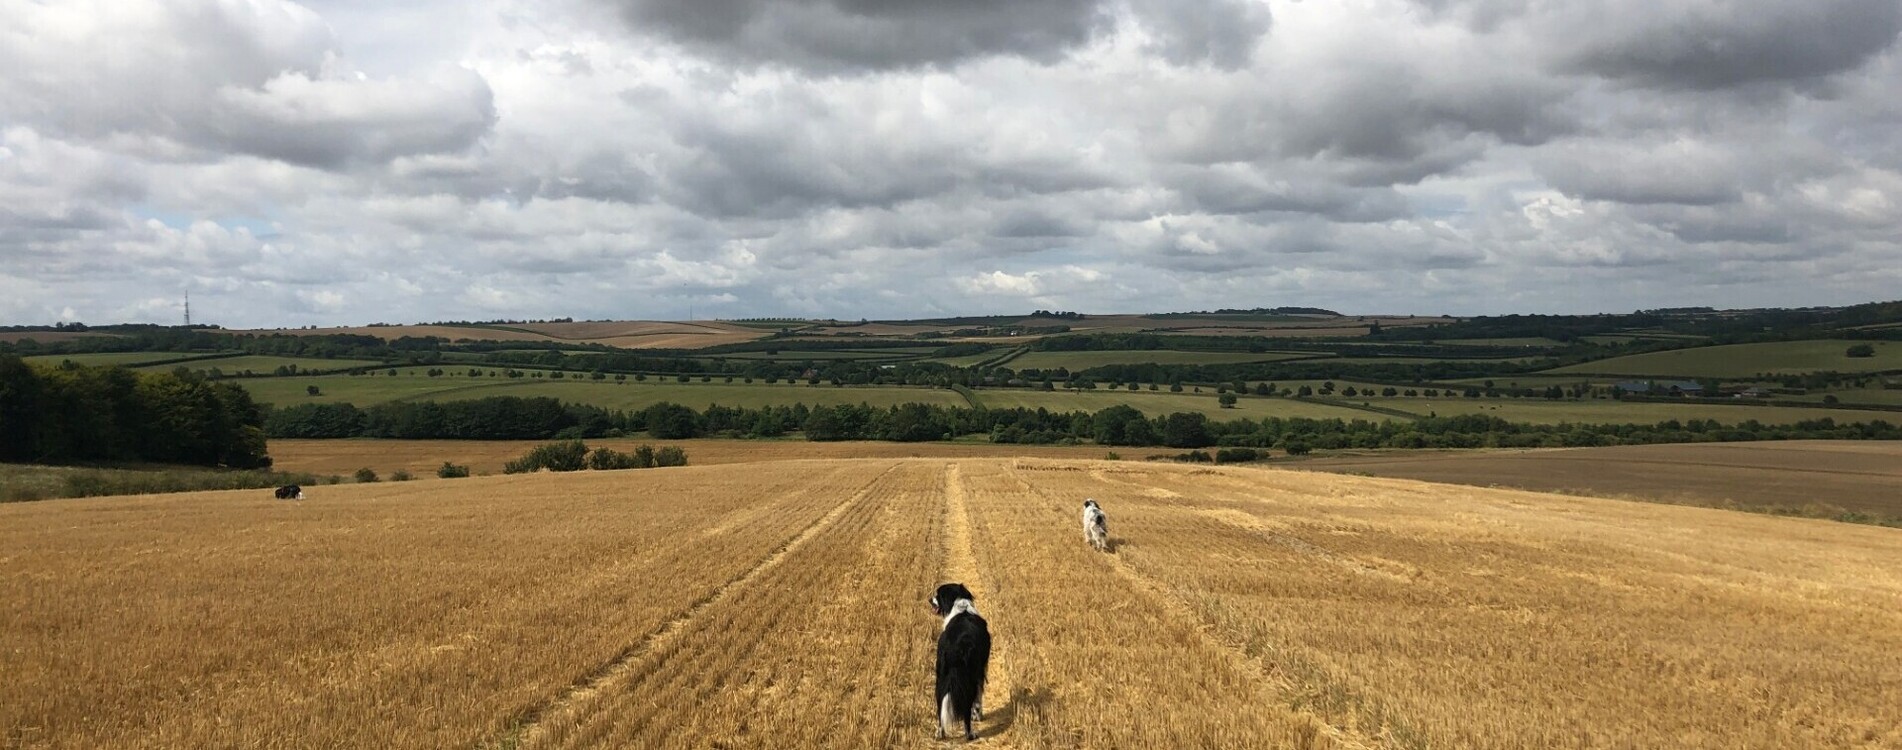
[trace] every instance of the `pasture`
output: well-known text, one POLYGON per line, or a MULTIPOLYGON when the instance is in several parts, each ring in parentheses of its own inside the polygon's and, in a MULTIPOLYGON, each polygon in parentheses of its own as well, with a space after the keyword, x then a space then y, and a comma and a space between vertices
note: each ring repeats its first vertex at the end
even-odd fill
MULTIPOLYGON (((661 402, 674 402, 701 409, 713 404, 734 407, 752 407, 795 404, 824 405, 868 403, 878 407, 912 402, 964 406, 965 400, 954 391, 922 387, 809 385, 804 382, 767 384, 724 381, 679 383, 673 380, 619 381, 575 378, 573 372, 563 379, 467 377, 468 366, 445 366, 449 374, 432 378, 399 369, 399 375, 323 376, 237 380, 260 402, 281 405, 300 403, 351 403, 360 407, 396 400, 454 401, 498 396, 547 397, 612 409, 639 409, 661 402), (318 396, 308 396, 307 386, 319 386, 318 396)), ((503 369, 483 366, 482 372, 503 369)))
POLYGON ((1822 340, 1723 345, 1653 352, 1594 361, 1553 369, 1546 374, 1605 374, 1635 376, 1689 378, 1746 378, 1761 374, 1778 375, 1828 371, 1851 373, 1902 370, 1902 343, 1877 341, 1822 340), (1845 352, 1849 347, 1865 343, 1874 346, 1875 357, 1849 358, 1845 352))
POLYGON ((1419 415, 1449 416, 1467 414, 1480 414, 1517 422, 1540 424, 1575 423, 1598 424, 1653 424, 1668 420, 1705 419, 1731 424, 1752 420, 1765 424, 1784 424, 1829 418, 1839 423, 1867 422, 1881 420, 1894 424, 1902 421, 1902 412, 1797 406, 1772 406, 1742 402, 1707 401, 1692 399, 1661 401, 1625 401, 1610 399, 1553 400, 1539 398, 1469 398, 1457 397, 1417 398, 1356 397, 1344 401, 1396 409, 1419 415))
POLYGON ((436 337, 451 341, 558 341, 601 344, 623 348, 696 348, 749 341, 765 337, 768 331, 759 328, 713 322, 610 321, 602 322, 540 323, 481 325, 399 325, 235 331, 265 335, 309 335, 342 334, 366 335, 391 340, 407 337, 436 337))
POLYGON ((139 351, 135 352, 112 352, 53 355, 35 355, 22 357, 27 363, 45 366, 56 366, 67 360, 81 366, 112 366, 117 365, 132 366, 155 361, 175 360, 193 357, 215 357, 220 355, 210 352, 186 352, 139 351))
POLYGON ((1285 466, 1303 469, 1481 486, 1490 486, 1827 517, 1856 512, 1878 519, 1902 520, 1902 443, 1883 441, 1775 441, 1499 451, 1384 451, 1371 455, 1347 455, 1305 459, 1285 466))
POLYGON ((1385 421, 1394 417, 1326 401, 1259 397, 1241 397, 1234 408, 1221 408, 1214 388, 1204 388, 1203 393, 1156 391, 1099 390, 1069 391, 1062 390, 988 389, 976 391, 978 399, 987 408, 1045 408, 1056 412, 1078 411, 1098 411, 1115 405, 1128 405, 1152 417, 1178 412, 1203 413, 1213 420, 1260 419, 1267 417, 1302 417, 1320 419, 1335 418, 1351 420, 1385 421))
POLYGON ((18 748, 321 747, 442 748, 746 747, 945 747, 931 739, 930 663, 937 622, 923 606, 930 587, 948 579, 970 585, 996 639, 980 747, 1526 748, 1531 747, 1886 747, 1901 744, 1902 544, 1886 529, 1669 506, 1313 473, 1083 461, 931 458, 805 461, 318 488, 305 503, 276 502, 260 491, 41 502, 0 507, 7 680, 0 681, 0 727, 18 748), (1075 506, 1090 495, 1110 512, 1112 553, 1083 546, 1075 506))
POLYGON ((281 366, 292 366, 301 371, 336 371, 363 366, 378 365, 379 361, 354 359, 333 359, 260 355, 237 356, 195 360, 182 363, 155 365, 141 369, 168 371, 181 367, 201 371, 208 371, 215 368, 228 376, 248 372, 260 375, 268 375, 281 366))
POLYGON ((1115 351, 1032 351, 1008 361, 1007 366, 1015 370, 1035 369, 1044 370, 1063 368, 1073 371, 1114 364, 1218 364, 1279 361, 1316 357, 1315 353, 1285 352, 1221 352, 1158 350, 1119 350, 1115 351))

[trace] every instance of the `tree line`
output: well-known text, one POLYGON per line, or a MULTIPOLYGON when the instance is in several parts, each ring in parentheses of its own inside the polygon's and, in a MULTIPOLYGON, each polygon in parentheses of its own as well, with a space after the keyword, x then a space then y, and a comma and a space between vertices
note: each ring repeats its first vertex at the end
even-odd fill
POLYGON ((16 356, 0 354, 0 461, 57 464, 100 461, 135 461, 253 469, 271 466, 263 425, 263 411, 244 389, 234 384, 212 382, 187 371, 168 373, 143 373, 120 367, 63 366, 59 368, 35 368, 16 356))
POLYGON ((645 432, 658 440, 706 437, 773 438, 796 433, 811 441, 870 440, 909 442, 944 440, 977 435, 996 443, 1144 446, 1190 449, 1213 447, 1279 448, 1297 453, 1312 449, 1385 448, 1571 447, 1655 443, 1800 439, 1902 439, 1902 428, 1888 422, 1840 423, 1830 418, 1770 426, 1754 420, 1731 424, 1709 420, 1668 420, 1652 424, 1528 424, 1479 414, 1385 421, 1295 418, 1214 420, 1193 411, 1151 416, 1124 404, 1093 412, 1018 408, 998 409, 912 404, 879 407, 867 405, 732 407, 714 405, 702 410, 666 402, 635 411, 614 411, 547 398, 494 397, 460 402, 385 403, 363 409, 347 404, 306 404, 271 411, 264 424, 271 437, 455 439, 571 439, 609 437, 645 432))

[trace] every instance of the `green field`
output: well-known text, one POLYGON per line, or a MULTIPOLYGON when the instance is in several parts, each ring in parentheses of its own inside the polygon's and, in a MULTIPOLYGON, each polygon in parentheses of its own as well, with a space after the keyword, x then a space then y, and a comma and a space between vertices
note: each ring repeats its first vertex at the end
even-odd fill
POLYGON ((1352 364, 1428 364, 1444 362, 1455 362, 1477 364, 1520 364, 1540 358, 1531 356, 1510 357, 1433 357, 1396 356, 1392 357, 1344 357, 1327 359, 1327 363, 1352 364))
POLYGON ((135 365, 147 362, 173 360, 191 357, 209 357, 218 355, 206 352, 163 352, 142 351, 136 352, 85 353, 81 354, 49 355, 31 355, 23 358, 27 363, 58 366, 61 362, 69 360, 79 365, 90 366, 135 365))
POLYGON ((699 383, 615 381, 478 378, 451 376, 432 378, 417 376, 329 376, 248 379, 240 381, 260 402, 282 405, 301 403, 351 403, 360 407, 394 400, 465 400, 494 396, 547 397, 613 409, 639 409, 665 400, 701 409, 713 404, 736 407, 753 407, 802 403, 810 405, 869 403, 878 407, 913 402, 955 406, 967 403, 955 392, 943 389, 900 387, 843 387, 790 384, 699 383), (318 385, 321 395, 309 396, 306 387, 318 385))
POLYGON ((1555 339, 1540 337, 1522 337, 1518 338, 1447 339, 1432 342, 1441 345, 1468 346, 1511 346, 1534 347, 1558 347, 1566 344, 1555 339))
POLYGON ((1279 361, 1314 357, 1312 353, 1274 352, 1253 353, 1243 352, 1199 352, 1168 350, 1120 350, 1116 351, 1031 351, 1005 364, 1014 370, 1064 368, 1073 371, 1114 364, 1219 364, 1279 361))
MULTIPOLYGON (((1779 395, 1774 398, 1779 401, 1814 403, 1821 403, 1828 396, 1834 396, 1843 404, 1868 404, 1902 406, 1902 389, 1884 389, 1879 384, 1863 388, 1810 393, 1802 395, 1779 395)), ((1897 419, 1891 420, 1902 422, 1902 414, 1897 414, 1897 419)))
POLYGON ((215 368, 227 375, 239 374, 248 370, 255 374, 269 374, 278 367, 293 365, 301 370, 331 371, 378 364, 376 360, 331 359, 258 355, 247 355, 194 361, 169 365, 159 365, 143 368, 167 371, 180 366, 196 370, 205 371, 215 368))
POLYGON ((936 347, 907 347, 903 348, 815 350, 781 350, 776 353, 760 352, 747 352, 719 355, 719 359, 776 361, 783 362, 798 362, 803 361, 826 362, 840 360, 896 360, 916 358, 937 351, 936 347))
POLYGON ((1061 389, 1049 392, 1034 390, 977 390, 978 399, 988 408, 1045 408, 1054 411, 1096 411, 1116 405, 1128 405, 1152 417, 1175 412, 1199 412, 1219 421, 1244 418, 1287 417, 1358 419, 1373 421, 1390 420, 1390 416, 1344 406, 1308 400, 1256 397, 1241 397, 1235 408, 1222 409, 1212 388, 1200 394, 1139 391, 1135 392, 1102 390, 1069 392, 1061 389))
POLYGON ((1775 375, 1825 371, 1848 372, 1867 372, 1902 369, 1902 342, 1863 342, 1844 340, 1801 341, 1713 346, 1631 355, 1553 369, 1550 374, 1597 373, 1635 376, 1737 378, 1766 374, 1775 375), (1846 348, 1860 343, 1868 343, 1876 349, 1876 357, 1850 358, 1845 355, 1846 348))
MULTIPOLYGON (((977 354, 967 355, 957 357, 935 358, 928 359, 923 361, 943 364, 955 367, 971 367, 983 362, 1005 356, 1009 350, 1002 348, 998 348, 977 354)), ((1015 367, 1014 361, 1003 365, 1009 367, 1015 367)))
POLYGON ((1564 375, 1515 373, 1488 377, 1457 379, 1439 381, 1439 386, 1422 386, 1426 387, 1444 387, 1448 385, 1484 387, 1486 381, 1493 381, 1494 387, 1502 389, 1523 387, 1542 389, 1551 385, 1558 385, 1568 387, 1581 383, 1609 386, 1615 382, 1618 378, 1606 376, 1578 374, 1564 375))
POLYGON ((1482 414, 1516 422, 1551 424, 1563 422, 1613 424, 1652 424, 1667 420, 1706 419, 1731 424, 1753 419, 1765 424, 1783 424, 1829 417, 1840 423, 1882 420, 1892 423, 1902 422, 1902 413, 1860 410, 1696 402, 1628 402, 1604 399, 1550 401, 1530 398, 1354 398, 1348 401, 1424 415, 1450 416, 1468 414, 1482 414))

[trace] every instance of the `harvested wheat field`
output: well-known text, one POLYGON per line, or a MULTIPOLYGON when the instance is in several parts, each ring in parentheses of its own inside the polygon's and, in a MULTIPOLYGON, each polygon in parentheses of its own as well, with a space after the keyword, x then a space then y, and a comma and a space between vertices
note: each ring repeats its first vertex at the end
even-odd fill
POLYGON ((1531 747, 1902 747, 1902 534, 1894 530, 1692 508, 1324 474, 1074 460, 889 458, 819 460, 314 488, 305 503, 272 501, 262 490, 0 505, 1 733, 9 747, 386 747, 405 748, 786 747, 934 747, 930 668, 937 625, 924 601, 938 581, 968 583, 996 639, 980 747, 1526 748, 1531 747), (1085 546, 1076 510, 1087 495, 1110 513, 1111 553, 1085 546))
MULTIPOLYGON (((1101 446, 1018 445, 976 442, 808 441, 796 438, 765 440, 703 438, 684 440, 658 440, 627 438, 586 439, 586 445, 630 452, 642 445, 682 447, 693 466, 810 459, 1031 457, 1089 459, 1102 458, 1112 450, 1101 446)), ((501 474, 506 463, 551 440, 524 440, 273 439, 269 442, 275 470, 346 478, 361 468, 370 468, 384 476, 402 469, 421 479, 435 480, 435 472, 445 461, 469 467, 476 475, 501 474)), ((1144 449, 1121 448, 1132 455, 1144 449)))

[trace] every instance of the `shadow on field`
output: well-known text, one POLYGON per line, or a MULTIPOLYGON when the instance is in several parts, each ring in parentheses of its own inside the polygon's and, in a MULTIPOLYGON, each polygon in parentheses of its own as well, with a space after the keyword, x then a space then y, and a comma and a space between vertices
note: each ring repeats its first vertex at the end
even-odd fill
POLYGON ((1014 724, 1022 710, 1028 709, 1034 712, 1039 711, 1051 700, 1052 694, 1047 686, 1035 689, 1021 688, 1013 692, 1007 704, 993 714, 990 726, 979 732, 980 738, 996 736, 1008 731, 1014 724))

